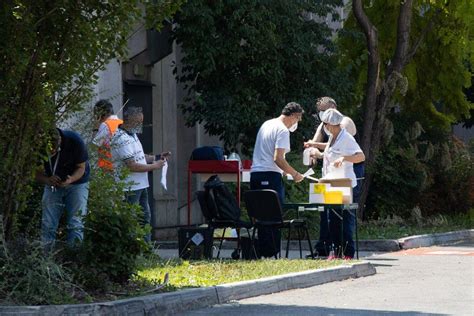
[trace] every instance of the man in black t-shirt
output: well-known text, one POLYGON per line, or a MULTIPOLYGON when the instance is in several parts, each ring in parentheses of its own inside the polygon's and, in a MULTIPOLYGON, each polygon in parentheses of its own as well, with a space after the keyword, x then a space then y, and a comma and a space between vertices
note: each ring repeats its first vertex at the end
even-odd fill
POLYGON ((67 243, 72 246, 76 242, 81 242, 83 238, 83 218, 87 212, 87 203, 89 187, 89 169, 87 148, 79 134, 75 132, 57 129, 52 132, 51 139, 51 145, 49 149, 48 158, 43 167, 36 175, 37 181, 45 185, 42 200, 42 227, 41 240, 46 244, 50 244, 54 243, 59 222, 62 212, 66 209, 67 231, 67 243))

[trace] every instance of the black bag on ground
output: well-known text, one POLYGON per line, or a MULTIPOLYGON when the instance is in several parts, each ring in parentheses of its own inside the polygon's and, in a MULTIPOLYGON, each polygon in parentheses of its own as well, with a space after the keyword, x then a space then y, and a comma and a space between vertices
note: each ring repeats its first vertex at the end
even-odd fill
POLYGON ((194 149, 191 155, 190 160, 224 160, 223 149, 222 147, 218 146, 202 146, 204 147, 199 147, 194 149))
POLYGON ((211 197, 210 201, 214 201, 216 203, 209 203, 210 211, 215 214, 216 214, 218 219, 225 220, 230 220, 239 221, 241 213, 239 206, 237 204, 235 197, 220 179, 217 175, 213 175, 206 181, 204 185, 205 191, 207 196, 211 197))
POLYGON ((258 230, 257 250, 258 254, 264 257, 268 258, 274 256, 280 252, 281 244, 281 233, 280 229, 272 227, 259 227, 258 230))

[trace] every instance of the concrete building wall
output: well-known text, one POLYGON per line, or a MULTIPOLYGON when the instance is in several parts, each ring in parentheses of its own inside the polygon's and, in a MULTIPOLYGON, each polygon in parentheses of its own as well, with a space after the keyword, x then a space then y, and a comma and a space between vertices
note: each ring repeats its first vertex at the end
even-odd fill
POLYGON ((99 79, 97 84, 95 87, 95 96, 91 105, 91 108, 99 99, 108 99, 113 105, 115 112, 119 111, 122 106, 123 85, 122 80, 122 66, 121 61, 117 59, 113 59, 106 65, 105 69, 98 72, 99 79))

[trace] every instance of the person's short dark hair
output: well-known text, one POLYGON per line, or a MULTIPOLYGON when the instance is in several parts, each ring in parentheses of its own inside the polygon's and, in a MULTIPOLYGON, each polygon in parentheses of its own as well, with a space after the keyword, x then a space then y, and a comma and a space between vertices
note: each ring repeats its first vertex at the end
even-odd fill
POLYGON ((292 114, 299 113, 304 113, 304 111, 301 105, 295 102, 290 102, 283 108, 281 114, 287 116, 291 116, 292 114))
POLYGON ((113 106, 109 101, 105 99, 102 99, 97 102, 96 103, 94 107, 94 113, 102 118, 103 117, 107 117, 113 114, 114 114, 113 106))
POLYGON ((123 113, 123 117, 124 121, 127 121, 131 118, 143 113, 143 111, 141 107, 140 107, 131 106, 126 109, 125 109, 123 113))

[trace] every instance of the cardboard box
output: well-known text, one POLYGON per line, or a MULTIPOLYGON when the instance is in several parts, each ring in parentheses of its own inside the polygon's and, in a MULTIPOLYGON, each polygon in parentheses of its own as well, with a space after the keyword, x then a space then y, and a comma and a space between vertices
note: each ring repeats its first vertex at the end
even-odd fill
POLYGON ((324 192, 326 192, 329 188, 330 190, 331 185, 327 183, 310 183, 309 186, 309 203, 324 203, 324 192))

